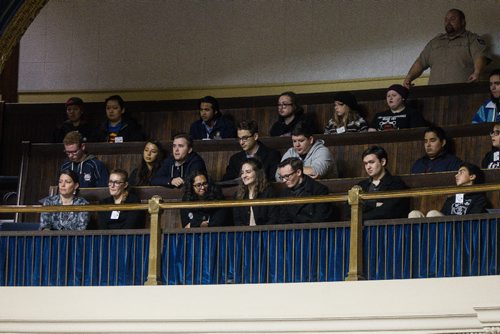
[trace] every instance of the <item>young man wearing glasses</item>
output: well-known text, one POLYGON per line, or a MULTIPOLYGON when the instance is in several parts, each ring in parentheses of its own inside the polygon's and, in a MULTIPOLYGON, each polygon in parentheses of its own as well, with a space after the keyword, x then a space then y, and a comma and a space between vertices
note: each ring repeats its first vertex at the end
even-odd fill
POLYGON ((107 187, 109 174, 105 164, 93 155, 89 154, 85 151, 85 144, 80 133, 77 131, 71 131, 63 138, 64 150, 68 158, 61 167, 60 170, 64 170, 68 169, 73 171, 78 175, 81 188, 100 187, 107 187))
POLYGON ((277 167, 280 161, 281 156, 279 152, 266 146, 258 140, 259 136, 257 123, 252 120, 248 121, 243 121, 238 124, 237 131, 238 142, 243 150, 231 156, 224 176, 223 177, 223 181, 234 180, 239 178, 242 163, 247 159, 253 157, 257 158, 262 162, 267 179, 270 181, 274 180, 277 167))
MULTIPOLYGON (((328 195, 329 191, 327 187, 304 174, 303 169, 303 161, 293 156, 282 161, 278 167, 279 178, 287 187, 281 192, 281 197, 303 197, 321 195, 328 195)), ((293 223, 326 222, 333 220, 333 206, 329 203, 310 203, 312 204, 292 205, 285 205, 281 206, 280 215, 280 223, 288 224, 293 223)))
POLYGON ((486 154, 482 162, 481 166, 482 168, 493 169, 500 168, 500 121, 494 125, 492 132, 490 134, 492 145, 492 150, 486 154))

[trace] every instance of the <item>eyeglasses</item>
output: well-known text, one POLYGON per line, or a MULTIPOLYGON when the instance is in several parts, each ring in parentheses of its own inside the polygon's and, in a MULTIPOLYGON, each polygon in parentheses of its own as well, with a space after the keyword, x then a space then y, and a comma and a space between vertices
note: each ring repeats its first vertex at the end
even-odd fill
POLYGON ((500 130, 492 130, 494 131, 490 132, 490 136, 492 137, 500 135, 500 130))
POLYGON ((202 187, 207 188, 208 184, 207 182, 202 182, 204 183, 199 183, 193 184, 193 188, 194 187, 198 189, 201 189, 202 187))
POLYGON ((238 137, 238 141, 241 142, 246 142, 251 138, 254 136, 244 136, 242 137, 238 137))
POLYGON ((81 148, 78 148, 78 149, 74 151, 70 151, 64 150, 64 153, 68 155, 68 156, 72 155, 76 155, 77 153, 81 151, 81 148))
POLYGON ((288 174, 281 176, 280 174, 279 179, 283 181, 288 181, 291 176, 297 172, 297 170, 294 171, 288 174))
POLYGON ((110 180, 109 182, 108 180, 108 185, 111 186, 117 186, 125 183, 125 181, 114 181, 110 180))
POLYGON ((293 105, 293 103, 281 103, 277 104, 277 107, 280 108, 285 108, 289 106, 293 105))

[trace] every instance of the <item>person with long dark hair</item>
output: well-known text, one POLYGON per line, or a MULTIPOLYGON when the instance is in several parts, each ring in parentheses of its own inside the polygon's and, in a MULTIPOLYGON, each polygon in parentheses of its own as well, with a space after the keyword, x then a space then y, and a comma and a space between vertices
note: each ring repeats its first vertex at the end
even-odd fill
MULTIPOLYGON (((190 174, 186 179, 182 201, 212 201, 223 200, 224 197, 219 187, 214 184, 205 170, 197 170, 190 174)), ((198 208, 186 209, 180 209, 182 225, 185 228, 206 227, 230 225, 229 213, 227 208, 212 208, 196 207, 198 208)))
POLYGON ((129 180, 129 184, 132 186, 147 186, 151 185, 151 180, 156 173, 159 169, 164 158, 165 153, 160 142, 158 141, 150 140, 145 144, 143 151, 143 158, 139 167, 134 169, 131 173, 129 180))
MULTIPOLYGON (((76 196, 79 186, 79 179, 77 174, 71 170, 66 169, 59 172, 58 181, 58 194, 44 198, 40 201, 43 206, 68 205, 85 205, 89 204, 88 201, 81 197, 76 196)), ((40 222, 40 230, 85 230, 89 222, 90 217, 88 212, 46 212, 41 213, 40 222)))
MULTIPOLYGON (((275 198, 277 197, 273 189, 267 180, 262 162, 258 159, 254 158, 249 158, 242 163, 240 175, 240 183, 235 196, 236 199, 256 199, 275 198)), ((237 226, 245 226, 264 225, 277 224, 279 220, 279 206, 245 206, 243 207, 233 207, 234 224, 237 226)))

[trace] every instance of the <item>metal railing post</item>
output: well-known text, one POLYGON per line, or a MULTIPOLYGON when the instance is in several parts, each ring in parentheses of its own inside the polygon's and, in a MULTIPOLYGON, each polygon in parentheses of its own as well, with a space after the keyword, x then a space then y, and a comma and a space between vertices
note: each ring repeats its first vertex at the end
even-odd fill
POLYGON ((148 202, 149 207, 148 210, 151 216, 150 229, 149 259, 148 270, 148 276, 147 281, 143 284, 148 285, 161 285, 160 277, 161 255, 161 231, 159 223, 160 206, 161 196, 153 196, 148 202))
POLYGON ((362 257, 363 253, 362 242, 362 232, 363 228, 362 221, 362 203, 359 196, 362 191, 361 187, 355 186, 348 191, 348 202, 351 207, 350 239, 349 271, 346 280, 351 281, 363 280, 363 264, 362 257))

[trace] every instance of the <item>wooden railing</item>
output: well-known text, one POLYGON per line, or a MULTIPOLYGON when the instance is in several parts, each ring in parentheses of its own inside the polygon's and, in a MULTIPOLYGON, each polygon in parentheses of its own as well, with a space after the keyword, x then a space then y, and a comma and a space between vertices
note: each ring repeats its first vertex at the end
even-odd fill
MULTIPOLYGON (((208 208, 243 206, 286 205, 325 202, 343 202, 348 201, 351 207, 349 262, 349 271, 346 280, 359 280, 364 278, 363 271, 363 246, 362 237, 363 231, 362 210, 361 206, 364 200, 390 198, 415 197, 461 193, 496 191, 500 190, 500 184, 493 184, 475 185, 467 187, 449 187, 423 188, 401 191, 369 193, 363 193, 358 186, 351 189, 347 195, 333 195, 298 198, 284 198, 253 200, 230 200, 213 202, 197 202, 161 203, 161 198, 157 197, 151 198, 148 204, 96 205, 74 206, 0 206, 0 213, 25 212, 60 212, 103 211, 118 210, 122 211, 137 210, 148 210, 151 218, 150 226, 149 263, 147 280, 144 284, 153 285, 161 284, 160 273, 160 263, 162 244, 162 233, 159 222, 159 215, 162 210, 166 210, 186 208, 196 208, 202 206, 208 208)), ((207 232, 203 228, 199 232, 207 232)), ((420 222, 417 218, 414 222, 420 222)))

